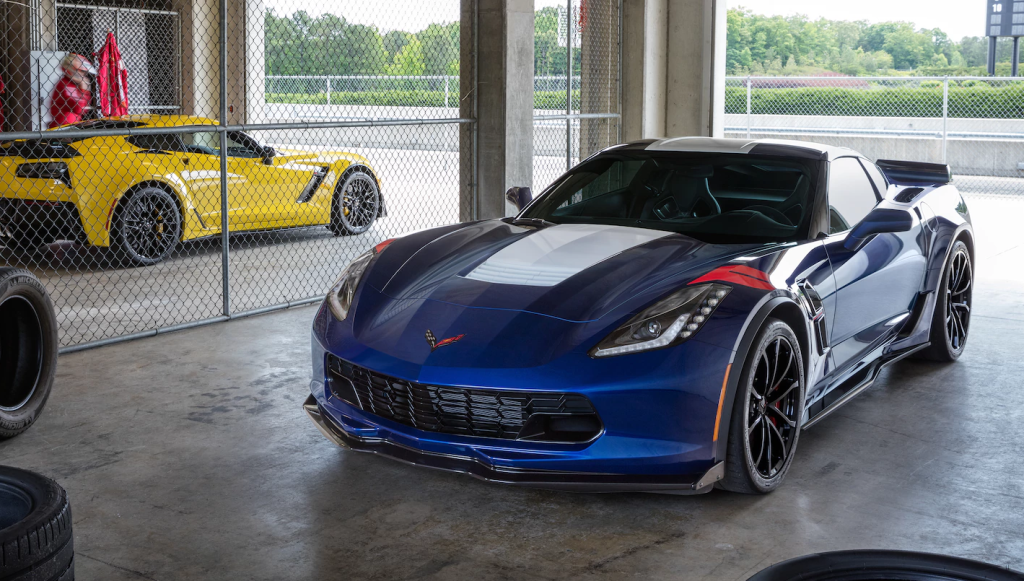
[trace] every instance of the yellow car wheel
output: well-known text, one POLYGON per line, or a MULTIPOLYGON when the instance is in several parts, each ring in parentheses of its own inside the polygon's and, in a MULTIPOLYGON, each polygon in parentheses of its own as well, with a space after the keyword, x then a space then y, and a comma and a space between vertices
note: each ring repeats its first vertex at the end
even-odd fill
POLYGON ((182 225, 182 219, 175 200, 171 194, 157 187, 147 187, 133 193, 120 202, 112 223, 111 236, 111 245, 120 257, 134 265, 150 265, 158 263, 170 256, 180 240, 182 225))
POLYGON ((330 228, 335 235, 357 235, 367 232, 381 213, 381 199, 375 178, 362 168, 356 168, 348 172, 343 178, 335 197, 330 228))

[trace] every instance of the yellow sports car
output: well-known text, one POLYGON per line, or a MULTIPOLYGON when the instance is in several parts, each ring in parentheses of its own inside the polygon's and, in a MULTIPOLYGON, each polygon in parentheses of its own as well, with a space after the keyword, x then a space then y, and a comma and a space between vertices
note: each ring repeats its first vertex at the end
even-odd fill
MULTIPOLYGON (((126 129, 217 125, 212 119, 188 116, 129 116, 87 121, 53 130, 53 139, 12 141, 0 145, 0 230, 6 230, 9 245, 31 248, 60 238, 100 247, 111 247, 135 264, 152 265, 168 257, 179 242, 220 234, 222 221, 220 137, 218 133, 200 131, 167 135, 131 135, 111 137, 75 138, 76 129, 126 129)), ((276 150, 241 132, 227 133, 227 221, 231 232, 325 225, 337 235, 361 234, 385 211, 378 178, 364 157, 349 153, 276 150)))

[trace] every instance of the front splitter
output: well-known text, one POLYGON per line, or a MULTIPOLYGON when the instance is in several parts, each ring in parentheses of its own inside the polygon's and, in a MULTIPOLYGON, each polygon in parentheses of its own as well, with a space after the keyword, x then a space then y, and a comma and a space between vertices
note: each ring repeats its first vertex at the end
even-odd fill
POLYGON ((348 433, 323 411, 314 396, 310 395, 303 406, 312 421, 325 437, 340 446, 357 451, 383 455, 409 464, 469 475, 483 481, 552 490, 579 492, 653 492, 677 494, 700 494, 709 492, 724 475, 724 462, 719 462, 702 475, 639 475, 521 469, 491 465, 474 458, 419 450, 387 439, 358 437, 348 433))

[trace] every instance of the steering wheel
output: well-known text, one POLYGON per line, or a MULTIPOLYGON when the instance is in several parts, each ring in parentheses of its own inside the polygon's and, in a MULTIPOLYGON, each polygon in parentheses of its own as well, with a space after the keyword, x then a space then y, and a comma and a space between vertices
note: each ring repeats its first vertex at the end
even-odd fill
POLYGON ((763 205, 752 205, 754 206, 749 206, 744 210, 754 211, 758 212, 775 221, 783 225, 790 226, 794 226, 791 220, 782 212, 774 208, 763 205))

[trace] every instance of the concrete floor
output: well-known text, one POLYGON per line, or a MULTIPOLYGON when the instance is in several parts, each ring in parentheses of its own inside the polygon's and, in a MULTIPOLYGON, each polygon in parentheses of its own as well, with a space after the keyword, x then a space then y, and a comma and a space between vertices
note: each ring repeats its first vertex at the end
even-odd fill
POLYGON ((766 497, 751 497, 719 492, 693 498, 642 494, 576 495, 497 486, 339 449, 321 436, 299 408, 307 393, 309 325, 315 310, 308 307, 62 356, 53 395, 40 421, 27 434, 0 444, 0 463, 42 471, 67 487, 72 501, 78 578, 114 580, 229 579, 677 579, 742 580, 771 563, 810 552, 855 548, 898 548, 950 553, 1024 570, 1024 357, 1024 296, 1020 293, 1024 247, 1012 239, 1010 226, 1022 213, 989 212, 979 203, 978 287, 970 341, 964 357, 952 366, 906 361, 889 368, 872 388, 801 438, 796 462, 783 488, 766 497))

